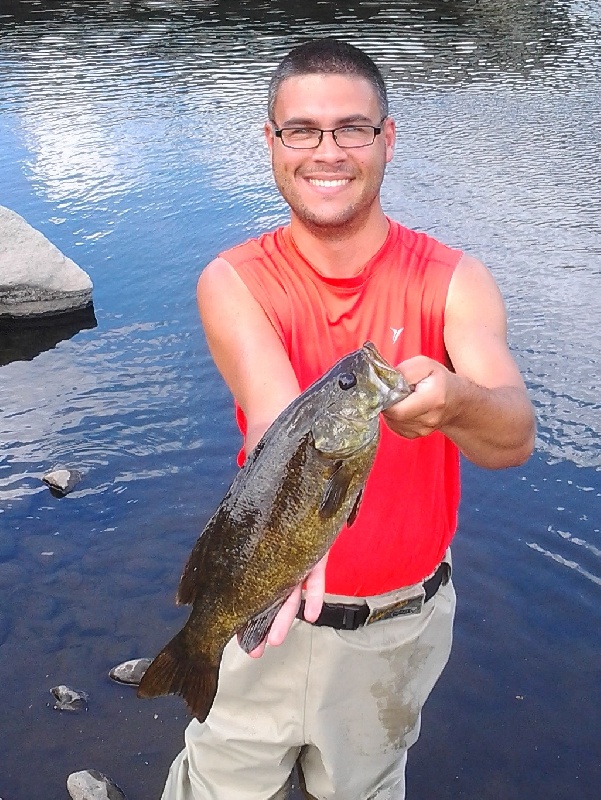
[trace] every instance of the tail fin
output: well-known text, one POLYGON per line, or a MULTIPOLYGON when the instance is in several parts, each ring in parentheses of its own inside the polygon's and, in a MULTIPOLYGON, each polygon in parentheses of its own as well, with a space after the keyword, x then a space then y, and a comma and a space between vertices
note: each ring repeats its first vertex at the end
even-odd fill
POLYGON ((202 653, 190 655, 184 646, 182 631, 175 636, 156 657, 143 675, 137 691, 138 697, 150 698, 170 694, 177 694, 183 696, 192 714, 203 722, 210 711, 217 689, 220 655, 217 663, 213 663, 202 653))

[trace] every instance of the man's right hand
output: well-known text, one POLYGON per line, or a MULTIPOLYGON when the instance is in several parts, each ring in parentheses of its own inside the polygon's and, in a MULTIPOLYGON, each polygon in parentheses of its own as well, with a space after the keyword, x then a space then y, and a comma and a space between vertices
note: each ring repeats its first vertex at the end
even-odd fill
MULTIPOLYGON (((299 610, 302 593, 302 584, 299 584, 292 592, 276 616, 267 636, 259 646, 248 654, 253 658, 258 658, 263 655, 266 645, 277 646, 283 643, 299 610)), ((315 566, 305 579, 304 608, 304 618, 309 622, 314 622, 318 617, 322 608, 325 589, 325 573, 328 555, 327 553, 315 566)))

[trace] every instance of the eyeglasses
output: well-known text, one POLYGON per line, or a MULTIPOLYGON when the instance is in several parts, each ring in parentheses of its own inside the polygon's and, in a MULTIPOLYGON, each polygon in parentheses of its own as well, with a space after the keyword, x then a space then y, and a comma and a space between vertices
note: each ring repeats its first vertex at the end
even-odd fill
POLYGON ((324 133, 331 133, 335 142, 340 148, 347 149, 366 147, 373 144, 376 136, 382 132, 381 124, 387 117, 383 117, 380 121, 380 126, 362 125, 346 125, 331 129, 324 129, 305 127, 294 127, 274 128, 274 135, 281 140, 284 146, 295 149, 317 149, 322 142, 324 133))

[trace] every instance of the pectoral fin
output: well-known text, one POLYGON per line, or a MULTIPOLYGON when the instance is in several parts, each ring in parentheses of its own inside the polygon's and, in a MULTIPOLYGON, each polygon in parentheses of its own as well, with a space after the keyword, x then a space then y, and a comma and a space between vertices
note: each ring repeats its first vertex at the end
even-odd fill
POLYGON ((277 614, 282 607, 287 597, 277 601, 266 609, 250 619, 238 633, 239 643, 243 650, 248 653, 255 649, 266 637, 277 614))
POLYGON ((340 509, 345 499, 352 477, 351 473, 343 469, 344 462, 338 460, 329 479, 326 483, 319 508, 319 516, 323 519, 333 517, 340 509))
POLYGON ((362 499, 363 495, 363 490, 362 488, 357 497, 349 515, 347 521, 347 526, 351 526, 355 521, 357 517, 362 499))

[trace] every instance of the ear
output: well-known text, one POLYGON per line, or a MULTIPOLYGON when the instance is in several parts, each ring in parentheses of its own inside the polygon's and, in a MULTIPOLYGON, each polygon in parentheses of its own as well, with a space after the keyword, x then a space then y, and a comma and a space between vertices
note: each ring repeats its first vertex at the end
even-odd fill
POLYGON ((396 125, 394 119, 388 116, 384 121, 383 126, 383 132, 386 145, 386 163, 390 162, 393 158, 396 139, 396 125))
POLYGON ((270 153, 272 152, 275 137, 273 131, 273 126, 271 122, 267 121, 264 126, 264 133, 265 137, 270 153))

